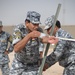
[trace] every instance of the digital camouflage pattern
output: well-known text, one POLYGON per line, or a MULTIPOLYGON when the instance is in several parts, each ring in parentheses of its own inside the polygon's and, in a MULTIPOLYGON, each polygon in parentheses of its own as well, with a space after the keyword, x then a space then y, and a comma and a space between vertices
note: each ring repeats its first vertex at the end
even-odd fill
POLYGON ((9 68, 8 64, 10 60, 9 59, 8 55, 4 53, 6 52, 5 51, 9 50, 8 51, 9 53, 13 51, 12 40, 12 36, 6 32, 4 31, 3 30, 0 34, 0 67, 2 71, 2 74, 5 75, 10 75, 8 74, 9 72, 9 68), (10 43, 9 48, 8 47, 8 43, 10 43))
POLYGON ((7 64, 4 64, 0 65, 0 66, 2 73, 2 75, 9 75, 9 70, 10 72, 9 65, 7 64))
POLYGON ((38 13, 34 11, 29 11, 28 10, 26 19, 29 20, 30 20, 31 23, 36 24, 40 24, 41 23, 40 20, 41 15, 38 13))
MULTIPOLYGON (((46 62, 47 63, 49 64, 49 67, 56 63, 57 62, 59 62, 59 65, 63 66, 65 68, 63 74, 64 75, 75 75, 75 42, 71 41, 69 41, 59 40, 59 41, 56 46, 53 52, 47 57, 46 62)), ((56 37, 71 38, 73 37, 68 33, 60 28, 57 32, 56 35, 56 37)))
MULTIPOLYGON (((39 59, 39 51, 42 51, 38 49, 42 49, 43 51, 44 47, 44 43, 43 45, 40 41, 40 39, 36 38, 34 39, 30 39, 26 45, 23 49, 24 50, 19 51, 21 52, 15 53, 15 58, 12 64, 11 70, 10 71, 10 75, 26 75, 24 74, 29 75, 33 74, 31 75, 37 75, 37 74, 39 67, 38 63, 39 59)), ((25 37, 28 33, 28 31, 24 25, 22 24, 18 25, 17 25, 14 31, 13 36, 13 44, 17 43, 19 41, 25 37)))

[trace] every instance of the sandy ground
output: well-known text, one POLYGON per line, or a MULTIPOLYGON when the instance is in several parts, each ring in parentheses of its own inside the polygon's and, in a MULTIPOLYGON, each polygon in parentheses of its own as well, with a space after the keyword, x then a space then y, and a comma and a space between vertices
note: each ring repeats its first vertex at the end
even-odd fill
MULTIPOLYGON (((62 75, 63 69, 61 66, 60 67, 58 63, 57 63, 51 67, 45 71, 44 70, 43 75, 62 75)), ((11 68, 11 64, 14 57, 14 52, 13 52, 9 54, 10 62, 9 64, 11 68)), ((48 54, 52 52, 51 48, 48 53, 48 54)), ((1 72, 0 70, 0 75, 2 75, 1 72)))

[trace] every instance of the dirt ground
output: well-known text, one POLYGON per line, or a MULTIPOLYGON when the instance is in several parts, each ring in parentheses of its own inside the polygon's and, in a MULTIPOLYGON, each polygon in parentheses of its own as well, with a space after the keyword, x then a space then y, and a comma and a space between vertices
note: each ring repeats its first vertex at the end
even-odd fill
MULTIPOLYGON (((58 63, 57 63, 51 67, 45 71, 44 70, 43 75, 62 75, 63 69, 61 66, 60 67, 58 63)), ((11 64, 14 57, 14 52, 13 52, 9 54, 10 62, 9 64, 11 68, 11 64)), ((52 52, 51 48, 48 53, 48 54, 52 52)), ((0 70, 0 75, 2 75, 1 72, 0 70)))

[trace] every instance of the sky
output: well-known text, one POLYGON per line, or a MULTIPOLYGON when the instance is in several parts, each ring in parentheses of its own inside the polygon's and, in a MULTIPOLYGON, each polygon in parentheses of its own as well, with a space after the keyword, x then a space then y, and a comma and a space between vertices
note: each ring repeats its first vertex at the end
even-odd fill
POLYGON ((64 25, 75 25, 75 0, 0 0, 0 20, 2 20, 4 26, 5 25, 16 25, 20 23, 24 23, 24 21, 26 18, 27 12, 30 11, 35 11, 41 14, 41 22, 43 26, 44 24, 44 23, 47 17, 50 17, 51 15, 55 15, 59 2, 61 4, 61 8, 58 16, 58 20, 60 20, 61 24, 64 25))

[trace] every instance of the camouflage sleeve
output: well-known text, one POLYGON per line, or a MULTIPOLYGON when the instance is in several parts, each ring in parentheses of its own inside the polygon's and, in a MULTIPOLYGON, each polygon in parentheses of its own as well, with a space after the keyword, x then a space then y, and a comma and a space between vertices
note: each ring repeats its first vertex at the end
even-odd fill
POLYGON ((10 44, 8 50, 9 53, 13 51, 13 47, 12 43, 13 39, 12 41, 12 35, 8 34, 8 41, 10 44))
POLYGON ((64 50, 64 47, 66 43, 66 41, 61 41, 63 40, 59 41, 54 50, 48 57, 47 55, 46 62, 47 63, 49 64, 49 67, 56 63, 62 55, 64 50))
POLYGON ((13 42, 12 43, 13 45, 20 41, 22 39, 22 35, 20 30, 17 28, 14 30, 13 37, 13 42))
MULTIPOLYGON (((56 46, 53 52, 47 57, 46 62, 47 63, 49 64, 49 67, 56 63, 58 60, 59 62, 59 58, 60 60, 63 55, 65 48, 67 44, 67 41, 63 40, 59 40, 59 41, 56 46)), ((65 38, 72 38, 72 36, 67 32, 61 29, 60 29, 57 35, 58 36, 65 38)))

